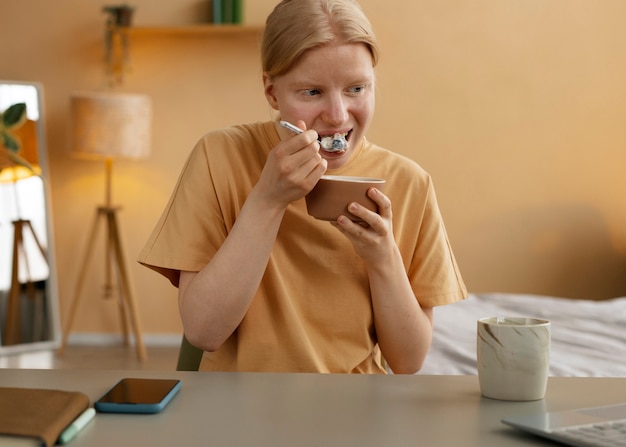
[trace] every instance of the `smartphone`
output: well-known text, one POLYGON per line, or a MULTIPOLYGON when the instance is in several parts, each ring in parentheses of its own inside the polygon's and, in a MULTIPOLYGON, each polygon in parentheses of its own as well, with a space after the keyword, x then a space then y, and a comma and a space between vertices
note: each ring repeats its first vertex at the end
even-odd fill
POLYGON ((98 412, 111 413, 157 413, 161 411, 178 392, 181 387, 181 381, 177 379, 128 378, 124 378, 118 382, 94 403, 94 407, 98 412))

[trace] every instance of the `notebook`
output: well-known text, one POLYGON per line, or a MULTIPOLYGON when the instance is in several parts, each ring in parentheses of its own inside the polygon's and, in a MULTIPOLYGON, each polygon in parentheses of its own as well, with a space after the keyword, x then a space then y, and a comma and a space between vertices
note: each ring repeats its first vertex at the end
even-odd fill
POLYGON ((89 405, 89 397, 82 392, 47 389, 37 389, 10 387, 0 387, 0 446, 13 445, 33 445, 50 447, 55 444, 60 435, 89 405))
POLYGON ((585 408, 554 412, 544 412, 521 416, 510 417, 502 419, 503 423, 521 430, 553 440, 569 446, 580 447, 626 446, 626 403, 616 405, 585 408))

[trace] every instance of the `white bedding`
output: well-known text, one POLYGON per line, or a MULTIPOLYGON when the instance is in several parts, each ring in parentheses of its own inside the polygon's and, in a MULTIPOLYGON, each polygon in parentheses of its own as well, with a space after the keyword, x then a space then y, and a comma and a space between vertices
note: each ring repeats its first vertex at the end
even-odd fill
POLYGON ((602 301, 579 300, 532 295, 510 294, 472 294, 466 301, 434 308, 434 330, 432 347, 419 374, 476 374, 476 322, 479 318, 495 316, 523 316, 543 318, 551 321, 551 357, 550 376, 561 376, 626 377, 626 297, 602 301))

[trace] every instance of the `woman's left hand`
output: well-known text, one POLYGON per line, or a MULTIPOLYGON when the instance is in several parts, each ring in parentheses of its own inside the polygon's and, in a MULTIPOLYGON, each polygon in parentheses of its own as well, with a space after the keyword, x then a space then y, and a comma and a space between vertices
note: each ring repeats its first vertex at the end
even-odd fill
POLYGON ((363 221, 354 223, 348 216, 340 216, 334 224, 352 243, 357 253, 365 262, 368 274, 375 328, 381 350, 390 367, 396 374, 401 373, 413 374, 420 369, 430 345, 432 337, 432 309, 423 309, 417 300, 409 282, 398 247, 393 234, 391 200, 384 194, 375 188, 368 190, 368 195, 378 206, 378 213, 373 212, 358 204, 353 203, 348 206, 349 212, 363 221))
POLYGON ((395 241, 393 235, 391 202, 389 198, 376 188, 372 188, 368 191, 368 195, 378 206, 378 213, 369 210, 358 203, 349 204, 348 209, 351 214, 359 218, 363 222, 354 222, 348 216, 342 215, 332 224, 337 228, 351 241, 358 255, 370 264, 380 262, 392 253, 395 246, 395 241))

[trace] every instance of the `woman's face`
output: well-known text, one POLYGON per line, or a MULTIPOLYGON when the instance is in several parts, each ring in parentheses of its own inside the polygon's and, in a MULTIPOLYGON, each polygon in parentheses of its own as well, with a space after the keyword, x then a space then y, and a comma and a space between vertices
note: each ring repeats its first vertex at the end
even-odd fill
MULTIPOLYGON (((321 148, 320 153, 327 161, 329 169, 337 169, 345 164, 359 145, 372 120, 375 102, 374 85, 375 78, 371 55, 365 44, 331 44, 310 50, 303 54, 298 63, 286 73, 271 79, 264 75, 265 94, 270 105, 280 112, 281 119, 295 124, 299 120, 305 121, 307 129, 315 129, 320 137, 332 136, 338 133, 345 136, 348 142, 347 149, 342 152, 328 152, 321 148)), ((280 135, 287 136, 290 132, 279 127, 280 135)))

